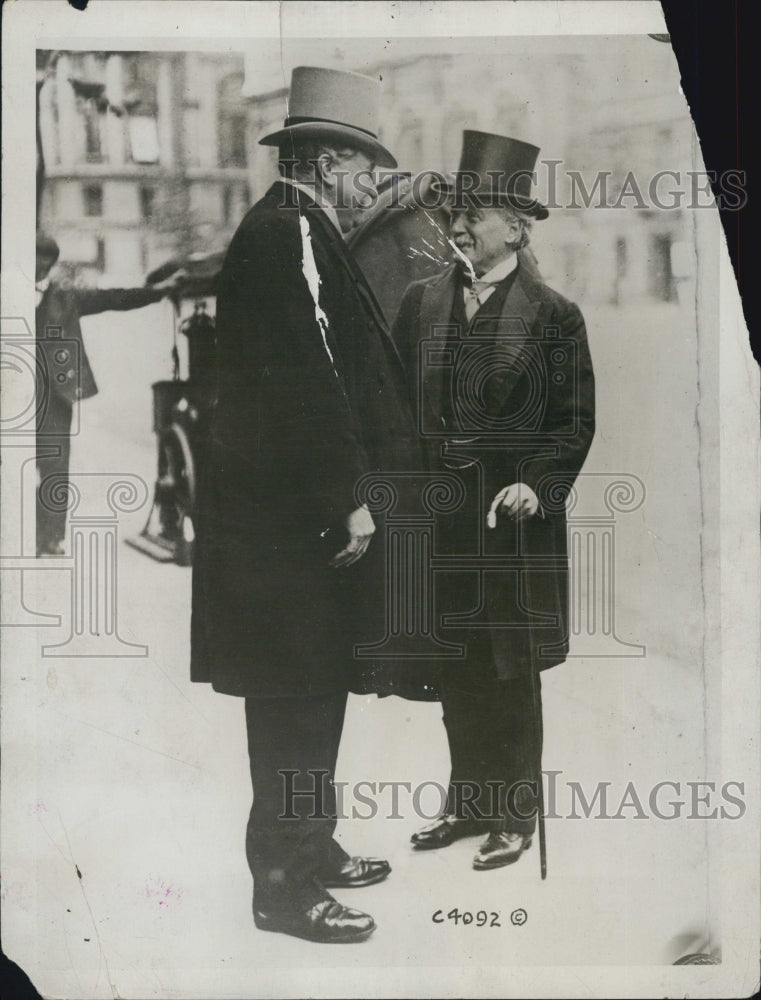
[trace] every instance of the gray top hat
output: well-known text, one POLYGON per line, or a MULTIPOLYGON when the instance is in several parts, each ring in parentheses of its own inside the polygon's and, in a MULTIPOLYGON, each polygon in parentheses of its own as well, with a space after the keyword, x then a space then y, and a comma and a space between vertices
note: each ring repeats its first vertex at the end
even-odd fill
POLYGON ((339 140, 366 153, 378 166, 397 167, 396 159, 377 139, 380 99, 380 83, 374 79, 357 73, 313 67, 296 67, 292 73, 288 112, 283 128, 262 137, 258 142, 263 145, 282 146, 287 137, 332 140, 339 140))

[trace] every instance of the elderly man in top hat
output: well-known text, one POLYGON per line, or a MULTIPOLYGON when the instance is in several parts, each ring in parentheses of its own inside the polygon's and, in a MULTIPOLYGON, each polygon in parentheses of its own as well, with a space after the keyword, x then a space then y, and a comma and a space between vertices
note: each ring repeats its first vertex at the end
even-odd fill
POLYGON ((540 800, 542 730, 539 671, 564 661, 568 650, 568 571, 566 549, 565 499, 582 466, 594 433, 594 381, 584 322, 579 309, 524 268, 516 253, 527 244, 533 222, 547 218, 548 210, 531 196, 531 182, 539 149, 517 139, 466 130, 452 197, 451 235, 459 261, 441 274, 408 287, 394 329, 395 340, 415 382, 419 419, 432 470, 457 477, 464 500, 458 509, 437 522, 436 555, 444 557, 436 572, 436 610, 442 638, 460 646, 461 656, 441 663, 441 700, 451 759, 450 793, 444 814, 411 838, 417 850, 442 848, 463 837, 487 834, 472 863, 480 871, 514 863, 531 844, 540 800))
POLYGON ((419 443, 410 408, 403 368, 375 298, 344 243, 340 222, 349 227, 370 185, 373 167, 397 165, 376 136, 380 85, 366 76, 304 66, 294 70, 285 126, 259 142, 278 147, 281 177, 245 216, 232 240, 219 278, 217 301, 217 403, 201 480, 193 585, 191 677, 211 683, 216 691, 244 698, 254 799, 246 835, 247 856, 254 880, 255 926, 319 942, 361 941, 376 928, 372 916, 337 902, 328 890, 372 885, 390 872, 387 861, 348 856, 335 839, 335 794, 332 784, 347 697, 354 679, 353 646, 367 636, 367 616, 382 599, 383 581, 373 518, 356 494, 357 484, 364 475, 419 466, 419 443))

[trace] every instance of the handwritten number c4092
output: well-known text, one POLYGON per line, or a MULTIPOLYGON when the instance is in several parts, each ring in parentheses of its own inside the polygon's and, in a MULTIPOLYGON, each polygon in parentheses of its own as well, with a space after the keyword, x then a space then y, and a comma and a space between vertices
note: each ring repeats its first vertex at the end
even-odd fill
POLYGON ((443 910, 439 909, 434 912, 431 919, 434 923, 442 924, 448 921, 456 925, 468 926, 472 924, 477 927, 501 927, 499 912, 493 911, 480 910, 475 913, 468 911, 459 911, 459 907, 454 907, 445 915, 443 910))

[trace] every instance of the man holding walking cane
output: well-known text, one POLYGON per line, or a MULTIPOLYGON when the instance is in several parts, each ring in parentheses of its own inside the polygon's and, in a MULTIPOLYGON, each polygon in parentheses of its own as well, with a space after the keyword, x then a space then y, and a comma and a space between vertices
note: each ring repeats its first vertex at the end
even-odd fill
MULTIPOLYGON (((440 275, 412 284, 404 296, 393 335, 410 375, 431 470, 457 476, 463 499, 458 509, 438 519, 436 531, 435 612, 442 639, 461 645, 461 656, 442 662, 440 693, 451 758, 451 776, 445 813, 411 837, 416 850, 443 848, 463 837, 487 834, 473 860, 474 869, 487 870, 515 863, 531 844, 541 806, 542 717, 540 671, 564 661, 568 652, 568 572, 565 500, 585 460, 594 432, 594 379, 583 317, 579 309, 524 268, 516 253, 528 244, 532 222, 546 218, 549 211, 532 197, 531 184, 539 149, 517 139, 467 130, 452 194, 451 236, 458 260, 440 275)), ((542 837, 542 875, 546 869, 542 837)))

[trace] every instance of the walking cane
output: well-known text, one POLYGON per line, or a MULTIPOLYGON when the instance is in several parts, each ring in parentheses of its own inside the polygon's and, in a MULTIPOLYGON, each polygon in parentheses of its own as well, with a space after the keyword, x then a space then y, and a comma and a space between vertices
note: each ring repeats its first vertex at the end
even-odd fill
MULTIPOLYGON (((539 838, 541 880, 546 880, 547 873, 546 838, 544 808, 543 780, 541 762, 541 748, 538 755, 537 798, 538 815, 537 819, 539 838)), ((542 712, 539 689, 537 685, 536 670, 532 663, 531 671, 532 703, 534 713, 535 731, 540 749, 542 744, 543 725, 542 712)))

